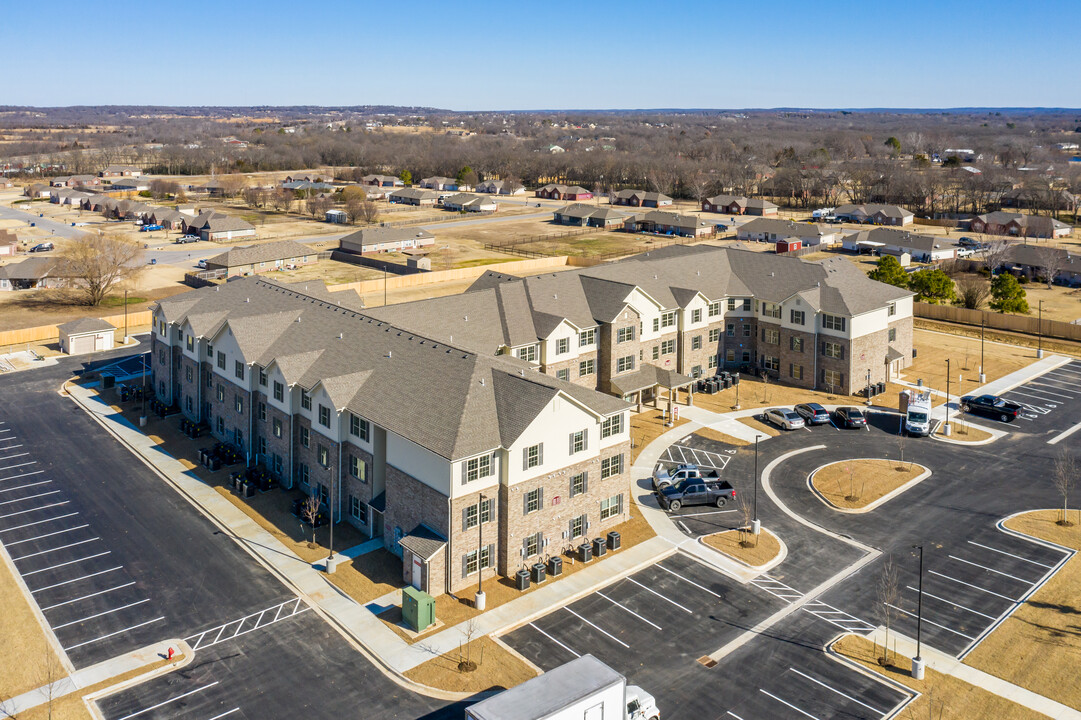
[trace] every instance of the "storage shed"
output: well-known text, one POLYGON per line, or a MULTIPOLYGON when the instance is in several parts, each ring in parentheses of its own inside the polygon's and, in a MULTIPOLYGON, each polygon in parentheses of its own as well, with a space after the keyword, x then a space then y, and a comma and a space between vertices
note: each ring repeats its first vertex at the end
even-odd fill
POLYGON ((798 238, 789 238, 780 240, 776 244, 776 253, 785 253, 793 251, 799 251, 802 247, 802 240, 798 238))
POLYGON ((69 355, 83 354, 114 349, 114 336, 116 328, 106 321, 95 318, 82 318, 58 326, 60 339, 59 343, 61 351, 69 355))

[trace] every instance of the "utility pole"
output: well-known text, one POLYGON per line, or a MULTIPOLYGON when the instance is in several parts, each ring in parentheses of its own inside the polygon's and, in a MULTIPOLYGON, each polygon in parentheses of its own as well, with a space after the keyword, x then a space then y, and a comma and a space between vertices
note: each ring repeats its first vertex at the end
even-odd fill
POLYGON ((950 360, 948 357, 946 360, 947 367, 946 386, 945 419, 943 429, 943 435, 947 437, 951 436, 951 430, 949 422, 950 372, 950 360))
POLYGON ((922 591, 923 569, 923 545, 912 546, 919 551, 919 571, 918 594, 917 631, 917 651, 911 665, 911 674, 914 679, 921 680, 924 678, 924 662, 921 655, 922 610, 922 591))
POLYGON ((1042 298, 1039 302, 1038 327, 1038 343, 1037 358, 1041 360, 1044 356, 1042 346, 1042 308, 1043 302, 1042 298))
POLYGON ((486 499, 484 495, 480 493, 478 501, 478 511, 477 515, 478 523, 478 547, 477 556, 478 578, 478 589, 475 595, 475 608, 482 611, 485 610, 486 596, 483 590, 483 567, 482 563, 483 541, 483 516, 484 504, 486 499))
POLYGON ((979 380, 981 384, 986 382, 984 351, 985 321, 985 316, 981 315, 981 359, 979 376, 979 380))
POLYGON ((754 518, 752 524, 752 532, 757 537, 760 531, 760 521, 758 517, 757 506, 757 498, 759 481, 758 462, 758 452, 760 435, 756 433, 755 442, 754 489, 753 506, 754 518))

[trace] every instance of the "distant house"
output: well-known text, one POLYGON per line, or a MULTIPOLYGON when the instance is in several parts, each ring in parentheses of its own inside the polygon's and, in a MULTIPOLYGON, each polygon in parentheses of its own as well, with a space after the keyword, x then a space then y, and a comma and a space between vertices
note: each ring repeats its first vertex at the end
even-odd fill
POLYGON ((1074 254, 1065 249, 1030 245, 1014 244, 1008 248, 1003 267, 1016 275, 1024 275, 1030 279, 1043 278, 1047 273, 1048 255, 1054 255, 1060 268, 1052 280, 1057 283, 1073 286, 1081 285, 1081 255, 1074 254))
POLYGON ((6 176, 0 175, 0 189, 6 189, 14 187, 14 184, 12 180, 6 176))
POLYGON ((150 189, 150 180, 142 177, 124 177, 114 179, 109 186, 113 189, 120 190, 142 191, 150 189))
POLYGON ((1071 226, 1047 216, 1039 216, 1001 211, 997 211, 978 216, 971 221, 970 227, 973 232, 1000 235, 1033 238, 1056 238, 1069 236, 1071 232, 1071 226))
POLYGON ((418 206, 434 206, 441 197, 439 191, 425 190, 418 188, 404 188, 391 193, 386 197, 390 203, 418 206))
POLYGON ((838 221, 862 224, 889 225, 905 226, 914 223, 914 213, 895 205, 868 203, 859 205, 849 204, 838 206, 833 212, 838 221))
POLYGON ((525 188, 521 184, 502 180, 490 180, 479 183, 476 187, 476 192, 501 195, 517 195, 525 193, 525 188))
POLYGON ((633 232, 641 232, 694 238, 713 236, 716 232, 715 225, 692 215, 684 215, 672 212, 655 210, 645 213, 632 216, 625 221, 624 229, 633 232))
POLYGON ((0 257, 13 257, 18 253, 19 247, 19 243, 17 235, 12 230, 0 230, 0 257))
POLYGON ((54 187, 90 187, 100 185, 101 181, 97 176, 89 175, 75 175, 71 176, 64 176, 53 178, 50 184, 54 187))
POLYGON ((223 253, 206 260, 207 271, 223 270, 231 275, 272 271, 290 266, 294 266, 312 263, 318 259, 318 252, 306 245, 290 240, 283 240, 256 245, 235 247, 223 253))
POLYGON ((586 204, 577 203, 561 208, 553 213, 553 221, 559 224, 577 226, 602 227, 621 226, 630 216, 626 213, 620 212, 607 207, 598 207, 586 204))
POLYGON ((394 176, 373 174, 365 176, 361 179, 360 183, 364 185, 387 187, 400 187, 404 186, 404 182, 399 178, 394 176))
POLYGON ((355 232, 342 238, 339 242, 339 249, 345 252, 360 254, 387 252, 397 252, 407 249, 413 249, 434 244, 435 240, 433 235, 427 231, 411 228, 370 227, 355 232))
POLYGON ((224 214, 212 211, 207 211, 192 219, 182 219, 184 233, 199 235, 203 240, 214 241, 222 241, 255 236, 255 228, 244 221, 224 214))
POLYGON ((68 188, 53 188, 50 194, 50 202, 56 204, 77 206, 81 208, 83 200, 91 197, 92 194, 68 188))
POLYGON ((336 189, 334 185, 325 182, 305 180, 297 180, 289 181, 282 182, 282 188, 288 190, 299 191, 311 194, 315 193, 332 192, 336 189))
POLYGON ((422 179, 419 184, 420 187, 425 189, 455 191, 467 191, 472 189, 469 185, 462 183, 455 179, 439 176, 422 179))
POLYGON ((110 165, 98 174, 103 178, 128 177, 138 177, 142 175, 142 171, 137 167, 125 165, 110 165))
POLYGON ((217 179, 212 179, 204 185, 193 188, 196 192, 203 192, 212 197, 223 197, 228 189, 225 183, 217 179))
POLYGON ((540 188, 535 191, 535 196, 539 198, 572 201, 578 201, 592 199, 593 193, 580 186, 570 186, 559 184, 549 184, 540 188))
POLYGON ((467 193, 460 193, 444 198, 442 202, 444 209, 452 211, 479 212, 497 212, 498 206, 494 199, 484 196, 480 196, 467 193))
POLYGON ((657 208, 671 205, 673 201, 671 197, 658 192, 650 192, 632 189, 623 189, 609 196, 611 204, 635 207, 642 207, 657 208))
POLYGON ((928 263, 956 259, 961 248, 956 242, 941 236, 917 234, 906 231, 884 228, 856 231, 844 237, 842 243, 844 249, 857 253, 886 254, 899 255, 906 252, 914 261, 928 263))
POLYGON ((771 202, 758 198, 749 198, 741 196, 719 195, 703 200, 702 211, 736 215, 776 216, 779 207, 771 202))
POLYGON ((34 183, 24 188, 24 195, 30 198, 50 198, 50 187, 48 184, 38 183, 34 183))
POLYGON ((149 223, 159 225, 166 229, 180 229, 186 220, 186 216, 175 209, 169 208, 155 208, 148 218, 149 223))
POLYGON ((839 231, 829 226, 810 223, 798 223, 777 218, 757 218, 746 223, 738 229, 737 238, 746 241, 769 242, 777 242, 784 239, 795 238, 801 240, 803 246, 813 246, 817 245, 830 246, 839 242, 839 231))
POLYGON ((1068 210, 1076 206, 1079 197, 1064 189, 1056 189, 1052 192, 1046 188, 1036 189, 1023 187, 1010 189, 1002 195, 1000 201, 1002 207, 1023 208, 1056 209, 1068 210))
POLYGON ((44 288, 53 288, 62 287, 66 281, 56 258, 48 257, 30 257, 19 262, 0 266, 0 291, 11 291, 44 288))

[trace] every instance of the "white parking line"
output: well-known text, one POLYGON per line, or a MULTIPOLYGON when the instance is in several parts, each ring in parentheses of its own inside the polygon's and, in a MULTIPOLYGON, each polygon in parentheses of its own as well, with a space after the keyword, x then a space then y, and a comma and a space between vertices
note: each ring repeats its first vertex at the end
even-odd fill
POLYGON ((29 496, 22 498, 0 502, 0 506, 5 505, 13 504, 51 495, 60 494, 60 490, 56 490, 29 496))
POLYGON ((963 581, 933 570, 928 570, 929 573, 968 587, 987 593, 1009 601, 1015 603, 1019 601, 1011 597, 1006 596, 970 583, 963 581))
POLYGON ((59 568, 74 564, 99 557, 110 554, 112 552, 107 550, 90 556, 62 563, 41 569, 29 572, 20 572, 24 578, 40 573, 59 568))
POLYGON ((880 710, 857 699, 817 679, 794 668, 790 668, 791 671, 810 681, 815 683, 826 689, 876 713, 880 715, 885 715, 884 711, 880 710))
POLYGON ((1017 394, 1043 401, 1045 403, 1049 403, 1061 404, 1058 398, 1052 397, 1051 398, 1038 394, 1033 391, 1023 391, 1018 389, 1010 390, 1010 394, 1017 394))
POLYGON ((44 470, 36 470, 38 471, 33 471, 3 478, 0 478, 0 482, 4 482, 7 481, 44 473, 44 470))
POLYGON ((694 513, 680 513, 680 517, 692 517, 709 515, 716 514, 721 514, 739 512, 735 508, 730 510, 722 510, 710 511, 694 513))
POLYGON ((154 619, 110 633, 100 637, 74 645, 64 647, 64 651, 69 651, 110 638, 117 635, 164 620, 164 617, 159 617, 154 619))
POLYGON ((599 591, 596 594, 613 604, 658 630, 663 630, 660 626, 656 624, 627 607, 616 601, 599 591))
POLYGON ((958 557, 951 554, 948 557, 963 563, 968 564, 999 575, 1009 578, 1027 585, 1031 585, 1033 581, 1023 579, 1007 573, 964 559, 958 557))
POLYGON ((689 614, 693 614, 693 611, 687 608, 644 585, 635 580, 631 577, 626 578, 626 579, 669 603, 679 608, 689 614))
POLYGON ((13 557, 12 561, 18 561, 50 553, 56 551, 78 546, 99 540, 100 539, 96 537, 45 550, 39 551, 18 557, 13 557))
POLYGON ((62 519, 75 516, 79 514, 78 512, 74 512, 44 520, 37 521, 6 529, 0 530, 0 534, 38 525, 56 521, 62 519))
MULTIPOLYGON (((13 458, 29 456, 31 454, 28 452, 24 452, 22 453, 18 453, 5 456, 0 458, 0 460, 5 460, 13 458)), ((0 468, 1 469, 7 469, 5 468, 0 468)), ((3 448, 6 450, 7 448, 3 448)))
POLYGON ((717 593, 669 569, 658 563, 656 567, 674 576, 678 579, 688 583, 702 590, 715 597, 720 598, 721 596, 717 593))
POLYGON ((1031 385, 1044 386, 1058 390, 1075 391, 1077 390, 1077 382, 1073 380, 1060 380, 1053 378, 1047 378, 1043 377, 1038 381, 1030 383, 1031 385))
POLYGON ((82 576, 51 585, 36 589, 31 591, 31 594, 34 594, 59 587, 93 577, 120 570, 124 567, 122 566, 118 566, 116 567, 82 576))
POLYGON ((567 607, 562 608, 603 634, 629 650, 629 645, 628 645, 600 627, 567 607))
POLYGON ((126 605, 98 613, 81 619, 68 622, 64 624, 52 626, 54 630, 57 630, 82 623, 86 621, 128 609, 145 603, 151 601, 148 599, 144 599, 126 605))
MULTIPOLYGON (((955 602, 938 596, 924 590, 923 595, 940 601, 958 608, 980 616, 992 621, 997 620, 997 618, 978 611, 955 602)), ((906 588, 919 594, 920 590, 911 586, 906 586, 906 588)))
POLYGON ((51 480, 45 480, 37 482, 25 484, 20 486, 17 486, 0 490, 0 493, 3 493, 15 491, 32 487, 35 487, 51 483, 51 480))
POLYGON ((218 720, 222 718, 226 717, 240 711, 239 706, 233 709, 220 714, 213 717, 208 720, 218 720))
POLYGON ((572 649, 550 635, 538 627, 533 623, 529 623, 529 626, 556 644, 569 652, 576 657, 581 657, 581 655, 572 649))
POLYGON ((134 713, 124 716, 118 720, 128 720, 173 702, 180 699, 202 691, 219 684, 219 681, 215 681, 209 684, 174 697, 134 713))
POLYGON ((54 507, 65 505, 70 502, 65 500, 60 502, 20 511, 3 515, 0 515, 0 519, 4 519, 9 517, 13 517, 54 507))
POLYGON ((41 608, 42 613, 59 607, 75 603, 87 599, 105 594, 110 592, 128 587, 136 584, 134 580, 127 583, 104 590, 93 593, 69 600, 46 607, 41 608))
POLYGON ((992 547, 969 540, 968 543, 978 547, 1005 555, 1046 569, 1053 569, 1054 566, 1042 563, 1011 553, 992 547))
POLYGON ((737 720, 742 720, 744 719, 730 711, 726 711, 726 713, 737 720))
MULTIPOLYGON (((7 466, 0 467, 0 471, 9 470, 32 465, 37 463, 37 461, 29 461, 27 462, 19 463, 7 466)), ((0 478, 0 481, 10 480, 21 476, 10 476, 6 478, 0 478)))
POLYGON ((759 691, 778 702, 779 702, 804 716, 813 720, 820 720, 815 716, 810 714, 796 706, 772 694, 765 690, 760 688, 759 691))
POLYGON ((6 547, 10 548, 17 545, 71 532, 89 527, 89 523, 76 526, 58 531, 53 532, 22 540, 8 543, 4 543, 6 547))
POLYGON ((1079 423, 1059 434, 1047 442, 1052 445, 1056 444, 1081 429, 1081 423, 1079 423))
MULTIPOLYGON (((976 639, 972 637, 941 624, 932 621, 925 617, 923 617, 922 622, 935 626, 971 641, 976 639)), ((917 614, 910 612, 891 604, 886 603, 886 605, 912 618, 918 618, 917 614)))
POLYGON ((692 534, 688 527, 681 521, 677 520, 677 524, 682 528, 685 533, 689 535, 692 534))
POLYGON ((1064 390, 1077 391, 1073 388, 1063 388, 1052 384, 1036 382, 1023 386, 1026 390, 1069 399, 1075 399, 1074 395, 1067 394, 1064 390))

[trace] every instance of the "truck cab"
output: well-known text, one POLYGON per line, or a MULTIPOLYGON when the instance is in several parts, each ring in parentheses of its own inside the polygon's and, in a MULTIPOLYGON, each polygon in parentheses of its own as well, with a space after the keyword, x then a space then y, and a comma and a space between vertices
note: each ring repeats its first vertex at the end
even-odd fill
POLYGON ((704 473, 697 465, 686 463, 688 464, 680 464, 670 468, 660 464, 653 473, 652 484, 655 491, 660 491, 667 487, 677 484, 688 478, 702 478, 714 481, 720 477, 715 469, 704 473))
POLYGON ((625 692, 627 707, 626 720, 659 720, 660 716, 654 697, 647 693, 638 686, 628 685, 625 692))

